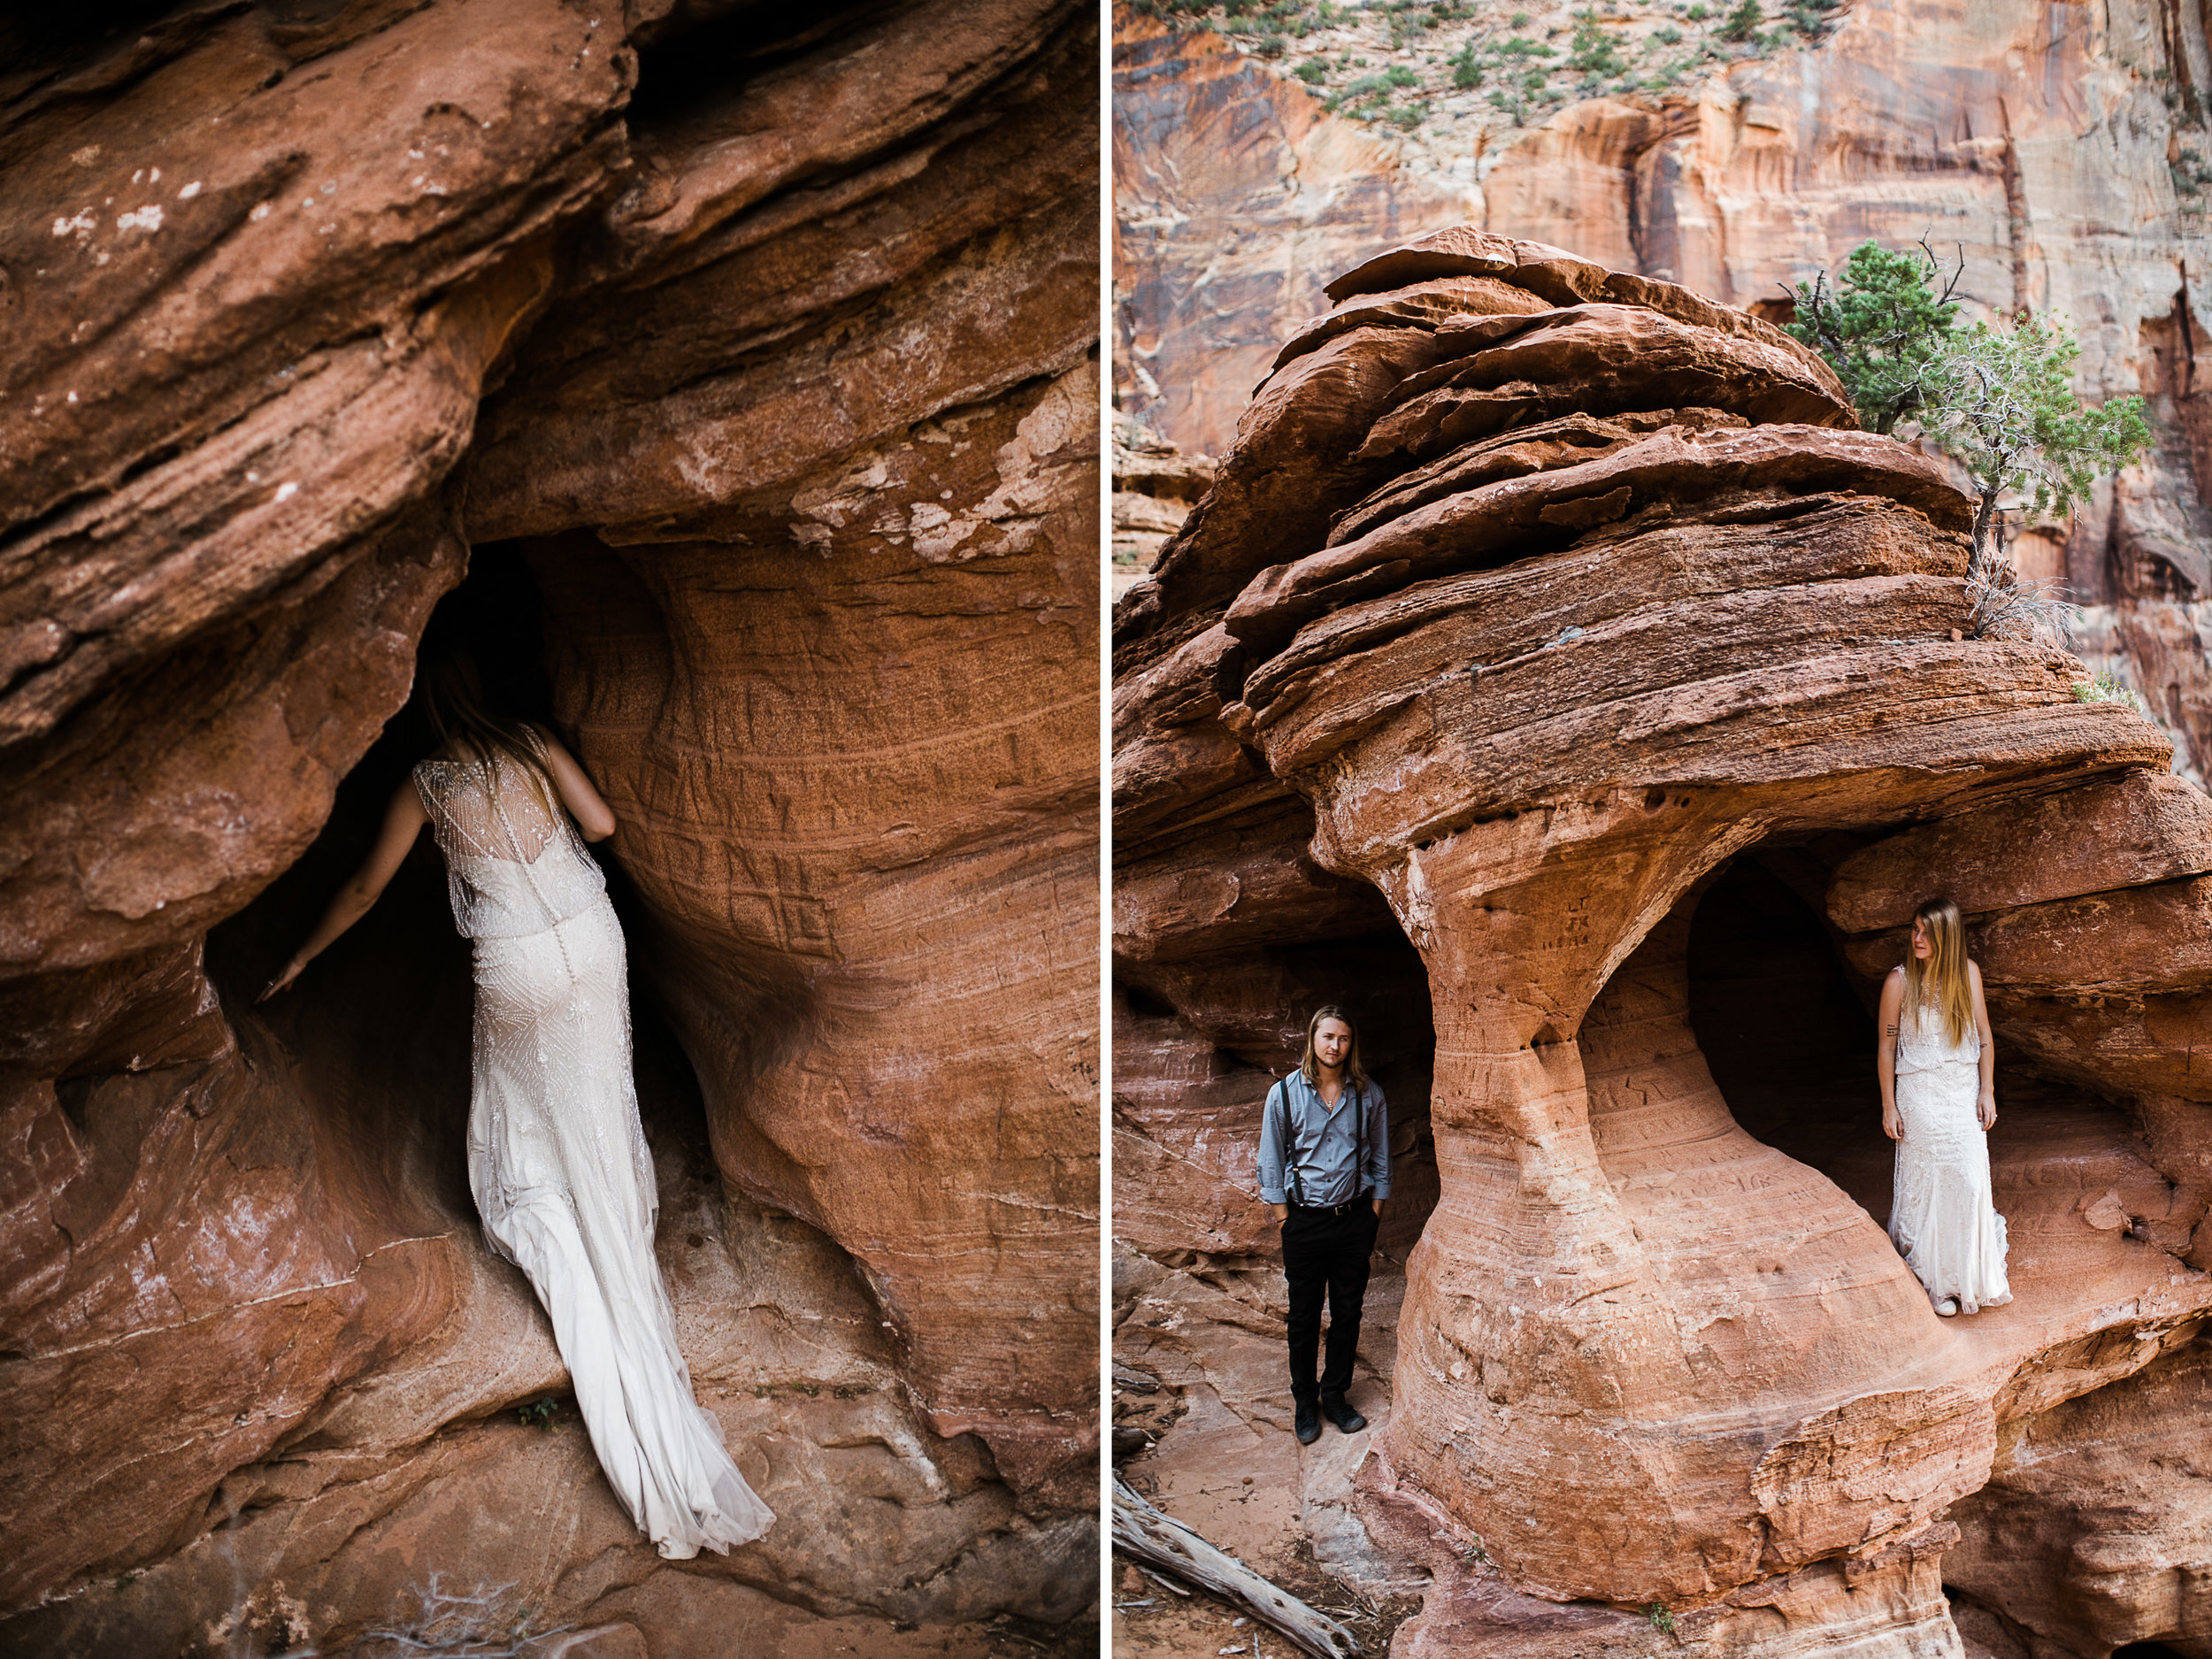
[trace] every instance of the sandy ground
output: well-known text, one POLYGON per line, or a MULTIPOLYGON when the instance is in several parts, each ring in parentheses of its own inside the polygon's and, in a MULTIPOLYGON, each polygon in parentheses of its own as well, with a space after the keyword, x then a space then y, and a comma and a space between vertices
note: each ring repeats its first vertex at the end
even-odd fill
POLYGON ((864 1659, 1089 1659, 1099 1651, 1098 1626, 1093 1622, 1079 1622, 1059 1629, 1010 1619, 952 1625, 924 1625, 905 1630, 877 1619, 853 1617, 833 1619, 807 1618, 787 1628, 742 1633, 751 1640, 741 1640, 733 1632, 732 1651, 773 1653, 780 1659, 841 1659, 841 1655, 860 1655, 864 1659))
MULTIPOLYGON (((1119 1463, 1121 1476, 1160 1509, 1293 1594, 1354 1629, 1364 1655, 1383 1655, 1397 1625, 1418 1610, 1425 1577, 1385 1559, 1373 1547, 1351 1507, 1353 1483, 1390 1410, 1389 1373, 1404 1285, 1402 1265, 1378 1258, 1363 1317, 1360 1366, 1349 1398, 1371 1426, 1348 1437, 1327 1424, 1311 1448, 1300 1447, 1294 1434, 1283 1345, 1280 1274, 1205 1277, 1130 1257, 1127 1265, 1142 1284, 1119 1325, 1115 1355, 1121 1365, 1161 1379, 1157 1392, 1116 1387, 1115 1425, 1152 1435, 1154 1444, 1119 1463)), ((1117 1659, 1289 1658, 1299 1650, 1237 1606, 1202 1592, 1189 1594, 1116 1557, 1111 1649, 1117 1659)))

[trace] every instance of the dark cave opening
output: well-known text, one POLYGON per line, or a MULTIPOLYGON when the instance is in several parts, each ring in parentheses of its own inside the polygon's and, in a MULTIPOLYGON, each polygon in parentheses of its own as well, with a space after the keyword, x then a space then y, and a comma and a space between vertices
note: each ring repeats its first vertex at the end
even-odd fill
POLYGON ((1826 1175, 1881 1223, 1888 1217, 1893 1148, 1881 1129, 1873 1010, 1879 986, 1857 983, 1804 891, 1825 876, 1805 854, 1781 849, 1739 856, 1698 899, 1687 949, 1690 1022, 1712 1077, 1736 1122, 1753 1137, 1826 1175))
MULTIPOLYGON (((1885 1228, 1890 1218, 1896 1148, 1881 1129, 1874 1017, 1880 983, 1856 972, 1821 915, 1831 863, 1805 847, 1770 845, 1738 857, 1695 901, 1687 952, 1689 1020, 1701 1056, 1734 1122, 1750 1136, 1826 1177, 1885 1228)), ((2005 1036, 2006 1021, 2035 1015, 1993 996, 1997 1120, 1987 1134, 1993 1200, 2007 1225, 2009 1285, 2019 1305, 2049 1310, 2052 1297, 2083 1306, 2123 1298, 2168 1271, 2157 1252, 2186 1234, 2195 1217, 2149 1158, 2131 1109, 2078 1080, 2035 1070, 2005 1036), (2101 1199, 2106 1209, 2093 1220, 2086 1214, 2101 1199)), ((1978 918, 1969 917, 1969 949, 1974 951, 1978 918)))
POLYGON ((626 114, 634 131, 640 133, 716 119, 732 108, 744 84, 799 58, 828 39, 850 33, 898 9, 888 0, 855 0, 854 4, 798 13, 780 6, 741 3, 716 9, 720 14, 699 18, 691 5, 679 4, 657 25, 637 28, 631 36, 639 47, 638 78, 626 114))
MULTIPOLYGON (((1300 1064, 1307 1020, 1322 1005, 1342 1006, 1358 1031, 1362 1064, 1387 1101, 1393 1186, 1378 1245, 1383 1257, 1402 1263, 1441 1195, 1430 1110, 1436 1041, 1427 967, 1378 890, 1325 876, 1312 888, 1263 884, 1248 869, 1230 926, 1253 930, 1246 939, 1147 959, 1117 956, 1113 968, 1117 1072, 1113 1099, 1116 1122, 1197 1162, 1256 1198, 1255 1171, 1263 1105, 1272 1085, 1300 1064)), ((1302 849, 1313 832, 1302 806, 1271 813, 1263 825, 1273 845, 1302 849)), ((1148 1252, 1180 1266, 1206 1256, 1171 1229, 1146 1243, 1148 1252)))
MULTIPOLYGON (((426 1228, 476 1217, 465 1164, 474 995, 470 944, 455 928, 442 861, 429 833, 422 834, 373 910, 311 964, 288 991, 253 1009, 287 1053, 329 1144, 396 1224, 426 1228)), ((208 970, 232 1010, 246 1009, 373 845, 387 804, 436 741, 426 718, 411 702, 396 714, 338 787, 328 819, 305 853, 243 910, 210 932, 208 970)), ((492 705, 516 717, 554 726, 555 694, 540 586, 519 549, 495 545, 475 549, 466 578, 440 603, 426 628, 463 641, 477 658, 492 705)), ((620 864, 594 848, 630 947, 632 1028, 641 1113, 652 1144, 678 1150, 689 1173, 712 1179, 713 1159, 699 1084, 657 1002, 636 969, 645 918, 620 864)))

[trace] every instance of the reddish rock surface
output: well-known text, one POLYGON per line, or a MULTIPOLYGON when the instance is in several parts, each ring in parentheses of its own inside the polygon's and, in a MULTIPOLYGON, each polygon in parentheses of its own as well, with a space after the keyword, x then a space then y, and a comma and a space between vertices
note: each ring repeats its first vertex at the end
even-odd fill
MULTIPOLYGON (((1966 503, 1932 464, 1855 424, 1818 361, 1762 322, 1548 249, 1459 230, 1370 261, 1332 292, 1432 296, 1294 349, 1257 396, 1209 495, 1117 614, 1117 978, 1136 1016, 1117 1027, 1118 1234, 1158 1274, 1246 1292, 1205 1318, 1267 1333, 1268 1250, 1242 1194, 1265 1042, 1327 991, 1389 987, 1376 1014, 1394 1064, 1426 1076, 1437 1195, 1407 1263, 1381 1429, 1356 1485, 1367 1554, 1436 1579, 1393 1652, 1955 1653, 1945 1560, 2001 1559, 1995 1496, 2021 1448, 2133 1378, 2189 1374, 2212 1295, 2205 1249, 2212 1079, 2199 1072, 2202 867, 2212 856, 2212 805, 2168 771, 2170 745, 2126 705, 2078 698, 2083 663, 2042 643, 1953 637, 1963 628, 1966 503), (1913 903, 1947 890, 1966 908, 2000 1041, 1993 1183, 2012 1233, 2012 1305, 1941 1321, 1885 1236, 1892 1148, 1878 1131, 1870 1008, 1913 903), (1453 320, 1448 286, 1473 277, 1523 290, 1593 342, 1562 360, 1592 406, 1402 442, 1400 417, 1441 385, 1509 386, 1525 322, 1487 296, 1453 320), (1694 338, 1699 403, 1673 357, 1628 342, 1694 338)), ((2190 1522, 2150 1536, 2110 1594, 2147 1610, 2200 1559, 2190 1522)), ((1985 1571, 1976 1603, 2051 1642, 2092 1640, 2068 1604, 1985 1571)), ((1156 1351, 1161 1325, 1125 1314, 1122 1348, 1156 1351)))
POLYGON ((1214 470, 1210 457, 1184 455, 1178 448, 1129 417, 1116 417, 1111 457, 1113 482, 1111 561, 1112 596, 1117 600, 1150 568, 1161 547, 1180 528, 1189 511, 1211 482, 1214 470))
MULTIPOLYGON (((1598 19, 1632 71, 1623 83, 1509 124, 1483 90, 1441 87, 1456 50, 1487 51, 1504 34, 1487 10, 1409 29, 1395 12, 1348 9, 1264 58, 1205 33, 1169 37, 1125 10, 1117 27, 1118 387, 1168 440, 1223 454, 1264 347, 1325 309, 1325 261, 1469 220, 1496 234, 1532 239, 1773 317, 1788 310, 1783 286, 1837 265, 1864 239, 1903 248, 1925 236, 1946 259, 1964 256, 1963 292, 1993 311, 2024 303, 2070 317, 2085 345, 2078 385, 2093 400, 2139 391, 2156 419, 2156 446, 2069 523, 2023 534, 2016 553, 2030 574, 2063 581, 2081 607, 2080 653, 2137 688, 2179 752, 2175 768, 2201 784, 2212 765, 2212 431, 2197 378, 2208 328, 2198 271, 2212 229, 2206 107, 2212 56, 2197 12, 2128 0, 2080 28, 2029 0, 1934 9, 1862 0, 1824 14, 1817 43, 1776 29, 1755 45, 1725 46, 1708 23, 1632 0, 1598 19), (1325 112, 1322 100, 1386 70, 1419 79, 1422 119, 1402 134, 1325 112), (1336 157, 1368 157, 1344 176, 1336 157)), ((1523 34, 1563 47, 1582 9, 1537 2, 1523 34)))
POLYGON ((1321 309, 1320 287, 1369 249, 1469 217, 1474 194, 1403 167, 1386 144, 1325 114, 1316 98, 1207 32, 1178 32, 1117 7, 1113 57, 1117 403, 1187 451, 1220 456, 1230 445, 1240 413, 1288 331, 1321 309))
POLYGON ((319 6, 137 7, 134 25, 8 24, 0 145, 17 211, 0 237, 0 1102, 8 1513, 0 1647, 28 1654, 227 1651, 239 1640, 345 1643, 439 1574, 620 1652, 688 1652, 736 1619, 810 1652, 834 1628, 904 1651, 883 1620, 933 1622, 930 1650, 990 1651, 998 1613, 1065 1625, 1094 1594, 1094 1417, 1095 24, 1079 6, 913 4, 832 12, 802 34, 756 8, 495 0, 319 6), (642 1092, 663 1179, 661 1249, 694 1377, 780 1524, 733 1558, 669 1568, 628 1528, 572 1419, 525 1428, 511 1408, 565 1386, 541 1314, 480 1240, 462 1171, 470 982, 426 847, 371 917, 272 1005, 251 999, 358 857, 423 738, 398 713, 426 618, 465 573, 456 622, 566 736, 618 811, 609 867, 631 946, 642 1092))

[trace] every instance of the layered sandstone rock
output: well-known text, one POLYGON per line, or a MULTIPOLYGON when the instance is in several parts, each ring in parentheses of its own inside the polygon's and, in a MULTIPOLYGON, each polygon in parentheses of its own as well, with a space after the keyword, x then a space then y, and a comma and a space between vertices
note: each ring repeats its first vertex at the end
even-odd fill
POLYGON ((1112 489, 1111 577, 1116 601, 1150 569, 1159 549, 1179 529, 1213 479, 1212 457, 1187 455, 1133 418, 1116 417, 1111 447, 1112 489))
POLYGON ((1404 166, 1388 142, 1325 114, 1306 89, 1238 53, 1212 32, 1180 32, 1118 8, 1115 26, 1114 129, 1116 362, 1118 403, 1187 451, 1219 456, 1229 446, 1239 414, 1286 332, 1317 311, 1320 287, 1368 249, 1467 218, 1479 199, 1466 188, 1404 166))
MULTIPOLYGON (((1279 973, 1280 937, 1386 937, 1377 902, 1395 923, 1404 1006, 1424 982, 1434 1048, 1399 1025, 1404 1063, 1432 1062, 1427 1117, 1441 1194, 1410 1256, 1386 1430, 1363 1482, 1372 1536, 1440 1578, 1401 1651, 1612 1652, 1956 1652, 1940 1565, 1978 1493, 2049 1414, 2190 1348, 2212 1300, 2203 1253, 2212 1134, 2198 889, 2212 850, 2212 803, 2168 772, 2170 745, 2127 705, 2078 697, 2085 665, 2047 642, 1964 637, 1967 503, 1932 463, 1855 425, 1825 366, 1767 325, 1669 285, 1606 271, 1555 249, 1458 229, 1375 257, 1330 286, 1338 311, 1286 347, 1200 509, 1117 615, 1118 977, 1148 1003, 1118 1044, 1117 1109, 1163 1150, 1117 1182, 1168 1165, 1236 1185, 1217 1052, 1258 1059, 1256 1037, 1335 982, 1279 973), (1877 1121, 1871 1002, 1915 902, 1947 889, 1966 909, 2000 1040, 1993 1183, 2012 1229, 2015 1302, 1967 1321, 1940 1321, 1884 1234, 1891 1151, 1877 1121), (1171 973, 1176 960, 1246 964, 1242 975, 1171 973)), ((2145 1575, 2194 1559, 2185 1526, 2146 1547, 2145 1575)), ((1993 1584, 1988 1602, 2026 1623, 2036 1612, 1993 1584)), ((1215 1229, 1244 1241, 1229 1197, 1215 1229)))
POLYGON ((749 5, 606 8, 549 0, 326 7, 180 6, 121 33, 61 20, 18 37, 1 85, 0 146, 12 184, 0 419, 0 778, 12 809, 0 853, 7 1412, 12 1504, 1 1595, 12 1651, 178 1651, 238 1632, 342 1644, 427 1575, 671 1652, 731 1619, 1069 1617, 1091 1594, 1094 1237, 1092 714, 1096 499, 1094 23, 1061 4, 858 7, 795 27, 749 5), (564 1380, 527 1286, 484 1252, 461 1169, 471 988, 425 848, 373 915, 266 1009, 251 999, 359 856, 424 738, 397 721, 426 618, 468 570, 455 622, 567 736, 618 811, 610 868, 632 949, 642 1087, 664 1181, 663 1254, 696 1381, 780 1520, 768 1541, 687 1573, 664 1569, 595 1476, 580 1427, 523 1428, 507 1409, 564 1380))
MULTIPOLYGON (((1638 73, 1511 129, 1477 91, 1441 99, 1435 121, 1386 145, 1369 128, 1329 114, 1290 71, 1325 66, 1325 88, 1340 93, 1348 41, 1330 28, 1290 42, 1279 58, 1229 58, 1210 35, 1161 42, 1146 22, 1125 17, 1119 96, 1128 101, 1121 178, 1173 182, 1122 189, 1118 279, 1125 293, 1122 348, 1159 383, 1151 419, 1171 440, 1214 445, 1237 416, 1254 334, 1288 319, 1273 284, 1233 280, 1245 272, 1311 272, 1308 247, 1364 247, 1463 221, 1677 282, 1724 303, 1785 316, 1785 285, 1839 265, 1864 239, 1904 248, 1925 236, 1946 260, 1964 257, 1962 291, 1993 312, 2023 304, 2070 316, 2085 348, 2078 384, 2092 401, 2140 391, 2156 419, 2156 447, 2069 524, 2024 533, 2016 553, 2030 574, 2064 582, 2084 613, 2078 645, 2085 660, 2135 686, 2179 751, 2176 767, 2201 783, 2212 761, 2212 654, 2206 609, 2212 523, 2199 360, 2208 327, 2195 272, 2207 257, 2207 92, 2212 63, 2200 12, 2130 0, 2076 26, 2025 0, 1935 12, 1889 0, 1856 0, 1824 20, 1822 38, 1654 81, 1649 35, 1684 22, 1635 5, 1609 8, 1602 21, 1638 73), (1310 200, 1319 157, 1375 145, 1394 211, 1380 214, 1352 193, 1288 226, 1263 213, 1208 215, 1202 207, 1274 166, 1310 200), (1272 84, 1270 119, 1240 129, 1240 146, 1182 142, 1179 127, 1211 132, 1217 88, 1230 73, 1272 84)), ((1442 19, 1372 62, 1435 77, 1426 59, 1496 40, 1496 19, 1442 19)), ((1530 39, 1569 19, 1536 7, 1530 39)), ((1363 65, 1376 25, 1356 21, 1363 65)))

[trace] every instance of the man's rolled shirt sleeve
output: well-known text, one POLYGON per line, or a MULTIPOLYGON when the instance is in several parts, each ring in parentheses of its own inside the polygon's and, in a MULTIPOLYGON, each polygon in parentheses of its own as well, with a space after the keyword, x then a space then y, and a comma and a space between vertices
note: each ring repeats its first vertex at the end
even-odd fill
POLYGON ((1375 1088, 1367 1112, 1365 1129, 1365 1157, 1362 1174, 1375 1200, 1386 1200, 1390 1193, 1390 1161, 1386 1102, 1379 1088, 1375 1088))
POLYGON ((1271 1089, 1264 1103, 1257 1164, 1257 1173, 1261 1200, 1268 1204, 1283 1204, 1288 1202, 1286 1180, 1286 1110, 1283 1084, 1279 1080, 1271 1089))

